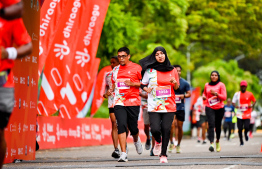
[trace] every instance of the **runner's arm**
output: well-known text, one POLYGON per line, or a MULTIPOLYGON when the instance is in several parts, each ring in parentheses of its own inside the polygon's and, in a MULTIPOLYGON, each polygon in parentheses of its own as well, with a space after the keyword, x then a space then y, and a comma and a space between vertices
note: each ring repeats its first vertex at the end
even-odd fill
POLYGON ((1 17, 7 20, 11 20, 13 19, 20 18, 22 16, 23 10, 23 4, 22 2, 18 2, 18 3, 11 5, 7 7, 1 9, 0 16, 1 17))
MULTIPOLYGON (((17 48, 16 49, 17 53, 17 57, 15 58, 19 59, 31 54, 32 52, 32 43, 30 42, 17 48)), ((4 47, 1 47, 1 59, 8 59, 9 55, 7 51, 4 47)))

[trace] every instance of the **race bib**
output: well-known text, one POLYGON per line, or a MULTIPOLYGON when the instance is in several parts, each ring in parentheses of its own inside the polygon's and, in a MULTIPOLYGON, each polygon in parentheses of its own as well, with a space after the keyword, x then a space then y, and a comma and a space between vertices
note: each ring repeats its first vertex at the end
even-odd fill
POLYGON ((120 89, 130 89, 130 86, 127 86, 124 82, 124 81, 129 80, 131 79, 117 79, 117 88, 120 89))
POLYGON ((238 111, 236 116, 238 117, 236 118, 242 119, 242 117, 243 113, 239 111, 238 111))
POLYGON ((229 118, 230 116, 231 118, 231 112, 227 112, 229 111, 225 112, 225 117, 229 118))
POLYGON ((181 98, 178 96, 175 97, 175 102, 177 103, 181 103, 181 98))
POLYGON ((160 87, 156 87, 156 97, 159 98, 167 97, 171 97, 171 86, 158 86, 160 87))
POLYGON ((244 112, 248 109, 248 104, 240 104, 239 109, 239 111, 244 112))
POLYGON ((217 96, 214 96, 209 99, 208 100, 210 106, 216 105, 216 104, 220 103, 220 101, 217 96))

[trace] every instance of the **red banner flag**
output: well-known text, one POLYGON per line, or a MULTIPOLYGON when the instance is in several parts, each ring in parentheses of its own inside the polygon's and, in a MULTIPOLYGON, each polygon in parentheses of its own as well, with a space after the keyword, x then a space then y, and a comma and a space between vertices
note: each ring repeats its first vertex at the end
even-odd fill
POLYGON ((97 49, 106 12, 109 4, 109 0, 103 0, 98 2, 94 0, 76 0, 72 1, 68 1, 67 5, 65 9, 57 32, 48 54, 47 63, 43 74, 42 85, 38 107, 38 113, 42 115, 50 115, 59 110, 60 116, 68 118, 75 117, 83 107, 91 91, 93 81, 94 81, 97 71, 99 63, 99 59, 95 59, 97 49))
POLYGON ((93 101, 92 107, 91 110, 91 116, 94 116, 97 111, 103 102, 104 98, 103 95, 105 91, 106 84, 105 77, 106 73, 111 72, 109 71, 113 71, 112 70, 111 66, 107 66, 103 68, 102 68, 98 74, 96 83, 95 88, 94 96, 93 101))
POLYGON ((40 21, 40 32, 39 51, 39 59, 38 76, 39 78, 43 69, 47 56, 48 53, 54 39, 55 32, 57 31, 60 19, 61 19, 63 10, 64 10, 68 0, 45 0, 42 7, 41 6, 40 21))
POLYGON ((200 87, 196 87, 193 91, 192 89, 191 100, 191 104, 190 109, 191 111, 192 107, 196 102, 198 98, 202 93, 201 92, 201 88, 200 87))

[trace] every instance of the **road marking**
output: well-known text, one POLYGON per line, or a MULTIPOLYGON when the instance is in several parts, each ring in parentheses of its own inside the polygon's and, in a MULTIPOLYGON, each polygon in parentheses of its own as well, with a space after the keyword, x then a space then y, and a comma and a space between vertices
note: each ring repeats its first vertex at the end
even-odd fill
POLYGON ((236 167, 236 165, 232 165, 230 166, 222 169, 231 169, 235 167, 236 167))

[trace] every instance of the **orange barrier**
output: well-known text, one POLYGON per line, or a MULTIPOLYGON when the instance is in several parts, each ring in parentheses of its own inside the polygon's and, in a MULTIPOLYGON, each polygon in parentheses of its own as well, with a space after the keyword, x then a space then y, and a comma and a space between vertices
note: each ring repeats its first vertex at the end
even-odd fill
MULTIPOLYGON (((111 137, 111 124, 110 119, 88 118, 77 118, 67 119, 59 117, 50 117, 38 116, 39 131, 37 140, 41 149, 65 148, 68 147, 78 147, 85 146, 102 145, 113 144, 111 137)), ((141 141, 145 141, 146 137, 144 133, 143 128, 144 124, 142 120, 138 124, 141 141)), ((132 137, 128 136, 127 142, 133 142, 132 137)))

